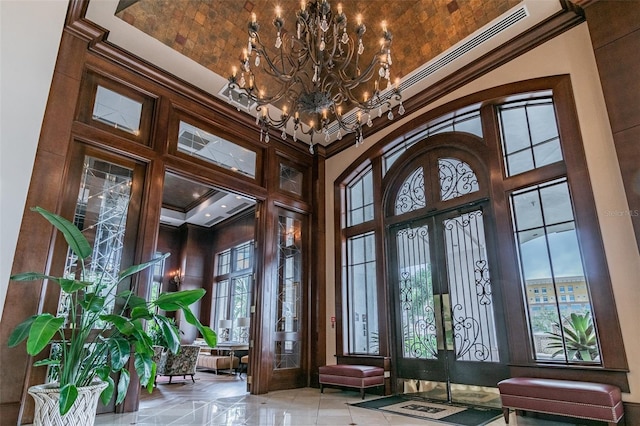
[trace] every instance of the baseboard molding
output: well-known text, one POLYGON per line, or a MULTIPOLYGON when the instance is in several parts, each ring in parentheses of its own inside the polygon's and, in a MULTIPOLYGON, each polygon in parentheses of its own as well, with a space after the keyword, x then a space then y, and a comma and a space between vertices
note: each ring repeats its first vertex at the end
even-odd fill
POLYGON ((5 425, 16 425, 18 421, 20 408, 20 402, 13 402, 9 403, 0 403, 0 424, 5 425))

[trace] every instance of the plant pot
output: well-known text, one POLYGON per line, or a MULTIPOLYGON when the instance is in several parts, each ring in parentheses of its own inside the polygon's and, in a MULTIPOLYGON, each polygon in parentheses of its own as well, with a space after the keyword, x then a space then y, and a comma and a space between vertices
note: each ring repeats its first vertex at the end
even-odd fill
POLYGON ((93 426, 95 420, 97 405, 100 393, 107 387, 107 382, 94 382, 94 384, 83 387, 78 387, 78 396, 72 407, 65 415, 61 415, 59 409, 60 389, 58 383, 53 383, 41 385, 36 385, 29 388, 28 392, 35 400, 34 426, 93 426))

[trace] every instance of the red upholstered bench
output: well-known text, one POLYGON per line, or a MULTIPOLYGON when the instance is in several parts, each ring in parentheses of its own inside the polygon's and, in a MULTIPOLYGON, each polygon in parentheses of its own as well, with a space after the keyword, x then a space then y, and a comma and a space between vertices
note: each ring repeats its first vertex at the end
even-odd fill
POLYGON ((319 367, 319 380, 321 393, 323 393, 323 385, 330 385, 359 388, 363 400, 365 389, 366 388, 384 385, 384 369, 379 367, 360 365, 354 365, 340 364, 338 365, 329 365, 319 367))
POLYGON ((531 411, 606 422, 610 425, 616 425, 624 414, 620 388, 615 386, 604 384, 585 382, 549 379, 520 377, 503 380, 498 383, 505 421, 508 425, 510 408, 519 411, 531 411))

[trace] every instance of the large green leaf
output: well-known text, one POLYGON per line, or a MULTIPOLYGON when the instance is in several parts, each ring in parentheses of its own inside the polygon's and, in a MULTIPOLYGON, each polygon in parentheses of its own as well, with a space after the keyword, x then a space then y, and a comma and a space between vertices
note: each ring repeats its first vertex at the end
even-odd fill
POLYGON ((58 359, 50 359, 48 358, 46 359, 34 362, 33 367, 55 365, 60 365, 60 360, 58 359))
POLYGON ((113 371, 121 370, 124 367, 130 356, 130 344, 126 339, 117 337, 113 337, 108 340, 107 344, 109 348, 109 352, 111 357, 111 363, 113 371))
POLYGON ((215 347, 217 344, 217 335, 207 326, 203 326, 197 318, 187 306, 182 306, 181 308, 187 322, 195 326, 201 334, 206 342, 211 347, 215 347))
POLYGON ((33 322, 30 329, 27 341, 27 352, 31 355, 35 355, 42 351, 51 341, 53 337, 61 328, 64 323, 65 319, 61 317, 55 317, 48 313, 44 313, 37 316, 33 322))
POLYGON ((59 277, 55 277, 35 272, 27 272, 23 273, 19 273, 11 276, 10 279, 16 281, 31 281, 47 279, 54 282, 58 282, 59 277))
POLYGON ((168 293, 162 293, 158 296, 157 300, 153 303, 161 309, 167 311, 175 311, 182 308, 184 306, 189 306, 202 298, 206 291, 203 289, 196 289, 192 290, 186 290, 168 293))
POLYGON ((152 357, 154 352, 152 347, 153 343, 149 335, 145 331, 140 328, 136 328, 132 334, 132 335, 135 340, 135 352, 139 354, 144 354, 150 358, 152 357))
POLYGON ((116 297, 121 299, 126 303, 125 307, 132 308, 143 306, 147 307, 147 301, 143 298, 134 294, 129 289, 118 294, 116 297))
POLYGON ((118 330, 122 334, 127 336, 132 334, 134 332, 135 328, 134 324, 127 318, 122 316, 113 314, 107 315, 101 315, 99 318, 114 325, 118 330))
POLYGON ((140 383, 144 386, 146 386, 151 378, 152 368, 153 362, 151 356, 145 353, 134 353, 134 365, 135 369, 139 376, 140 383))
POLYGON ((79 290, 81 290, 93 284, 93 283, 89 282, 85 282, 77 280, 60 278, 59 283, 62 289, 67 293, 73 293, 79 290))
POLYGON ((173 353, 177 353, 179 349, 180 345, 180 340, 175 327, 168 318, 158 315, 154 318, 158 324, 163 336, 167 346, 171 351, 173 353))
POLYGON ((147 383, 146 386, 148 393, 152 393, 155 383, 155 379, 157 368, 156 363, 152 362, 151 370, 151 374, 150 378, 147 383))
POLYGON ((33 323, 38 316, 39 315, 33 315, 18 325, 13 331, 10 336, 8 340, 8 347, 14 347, 28 337, 30 329, 33 323))
POLYGON ((144 319, 148 320, 152 318, 153 314, 148 310, 146 306, 137 306, 131 310, 131 318, 134 319, 144 319))
POLYGON ((108 405, 113 396, 115 389, 115 383, 112 377, 108 375, 105 379, 101 379, 106 382, 107 382, 107 386, 102 392, 100 395, 100 399, 101 401, 104 405, 108 405))
POLYGON ((70 409, 73 405, 76 400, 78 395, 78 391, 75 385, 71 384, 66 384, 60 389, 60 393, 59 408, 61 414, 66 414, 70 409))
POLYGON ((126 278, 147 268, 152 265, 161 261, 167 258, 171 253, 166 253, 159 257, 138 265, 133 265, 124 270, 119 273, 118 277, 118 281, 121 281, 126 278))
POLYGON ((90 256, 92 252, 92 247, 81 232, 73 223, 62 217, 46 210, 40 207, 35 207, 30 210, 36 211, 44 217, 57 229, 61 232, 71 249, 79 258, 84 260, 90 256))
POLYGON ((126 395, 130 380, 130 375, 127 369, 120 369, 120 377, 118 382, 117 391, 116 406, 122 403, 126 395))
POLYGON ((85 293, 83 300, 79 301, 80 305, 87 311, 97 313, 101 312, 103 310, 106 299, 104 296, 99 296, 94 293, 85 293))

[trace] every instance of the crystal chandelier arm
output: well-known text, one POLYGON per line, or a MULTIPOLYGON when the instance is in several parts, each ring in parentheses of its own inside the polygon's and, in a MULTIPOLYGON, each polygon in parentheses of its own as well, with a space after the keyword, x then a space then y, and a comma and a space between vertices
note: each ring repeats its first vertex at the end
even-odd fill
POLYGON ((365 62, 363 36, 367 29, 358 14, 353 32, 347 32, 347 19, 339 3, 337 13, 332 12, 328 0, 302 0, 296 14, 295 31, 286 31, 279 6, 273 21, 276 33, 275 44, 267 46, 260 37, 258 23, 254 13, 249 24, 249 42, 242 61, 242 73, 237 78, 235 69, 229 80, 230 89, 239 88, 240 97, 253 101, 256 106, 256 123, 260 128, 260 141, 269 142, 269 133, 274 128, 282 129, 282 139, 287 138, 286 129, 292 130, 293 140, 297 141, 297 133, 311 136, 310 151, 313 155, 313 137, 315 133, 324 133, 326 142, 330 141, 330 125, 335 119, 338 129, 336 138, 341 139, 343 131, 356 133, 356 146, 364 141, 363 124, 372 125, 371 111, 378 108, 378 116, 387 108, 389 119, 393 119, 392 100, 399 101, 398 113, 403 115, 402 97, 398 86, 392 87, 390 80, 391 55, 390 48, 392 37, 384 21, 382 39, 379 49, 374 48, 372 58, 365 62), (357 112, 342 114, 343 105, 357 112), (383 88, 384 79, 388 84, 383 88), (251 65, 255 65, 255 75, 251 65))

